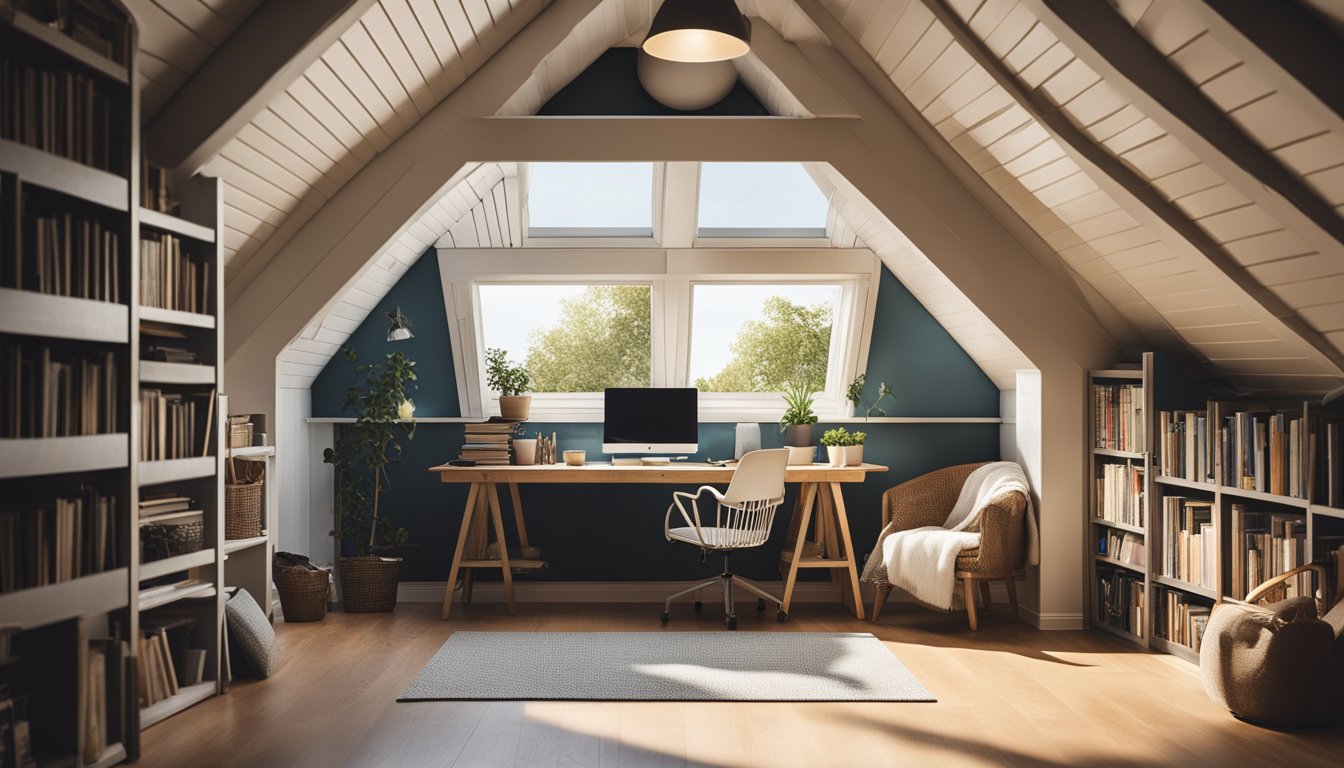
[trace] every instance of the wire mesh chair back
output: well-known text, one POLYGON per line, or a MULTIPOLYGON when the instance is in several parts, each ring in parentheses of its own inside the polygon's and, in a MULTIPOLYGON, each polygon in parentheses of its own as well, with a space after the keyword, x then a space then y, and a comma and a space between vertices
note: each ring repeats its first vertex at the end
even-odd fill
POLYGON ((784 494, 784 476, 788 458, 787 449, 771 449, 749 452, 742 457, 722 501, 717 505, 715 526, 720 529, 721 541, 715 542, 718 548, 732 549, 762 546, 769 537, 775 514, 782 503, 784 494))

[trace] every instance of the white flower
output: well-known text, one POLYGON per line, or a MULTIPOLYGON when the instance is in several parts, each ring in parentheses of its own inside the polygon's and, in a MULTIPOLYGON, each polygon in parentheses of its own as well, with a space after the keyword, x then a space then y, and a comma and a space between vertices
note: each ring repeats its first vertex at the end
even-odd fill
POLYGON ((400 420, 409 420, 413 418, 415 407, 414 403, 409 398, 401 402, 397 410, 397 415, 400 420))

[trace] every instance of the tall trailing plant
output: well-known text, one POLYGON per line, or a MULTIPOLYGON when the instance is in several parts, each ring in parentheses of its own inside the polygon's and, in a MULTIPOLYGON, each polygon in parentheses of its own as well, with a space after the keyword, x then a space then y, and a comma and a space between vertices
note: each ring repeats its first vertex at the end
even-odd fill
POLYGON ((333 447, 324 451, 324 462, 333 465, 336 473, 335 526, 331 533, 335 538, 354 541, 360 556, 405 545, 409 537, 407 530, 394 524, 380 509, 381 494, 390 487, 387 465, 401 462, 402 446, 396 437, 403 431, 407 439, 413 438, 416 425, 412 419, 399 420, 399 415, 408 414, 409 394, 417 388, 415 364, 400 351, 388 354, 382 362, 359 364, 354 349, 348 348, 343 352, 355 367, 354 379, 346 390, 342 405, 343 409, 354 413, 355 423, 339 430, 333 447))

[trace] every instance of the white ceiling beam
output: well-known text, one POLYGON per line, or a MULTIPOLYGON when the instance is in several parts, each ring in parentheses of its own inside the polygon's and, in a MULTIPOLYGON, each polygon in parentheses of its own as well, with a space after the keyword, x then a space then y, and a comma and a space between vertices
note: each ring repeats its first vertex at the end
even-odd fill
POLYGON ((751 51, 778 80, 783 87, 814 117, 857 117, 853 107, 839 94, 819 77, 802 56, 795 45, 783 39, 769 23, 759 18, 751 18, 751 51))
POLYGON ((268 103, 302 75, 332 44, 374 4, 375 0, 309 0, 297 1, 264 2, 223 44, 177 92, 144 129, 145 153, 158 164, 192 174, 214 156, 268 103))
POLYGON ((1068 0, 1023 0, 1023 4, 1085 64, 1194 154, 1232 186, 1321 253, 1332 258, 1344 259, 1344 219, 1300 178, 1243 132, 1241 128, 1146 40, 1109 3, 1068 0))
POLYGON ((1180 252, 1204 277, 1208 285, 1226 290, 1280 339, 1309 358, 1333 370, 1343 370, 1344 361, 1325 337, 1298 318, 1295 312, 1244 269, 1224 248, 1138 173, 1093 140, 1041 91, 1027 88, 943 0, 921 0, 955 39, 1056 141, 1093 182, 1138 221, 1153 230, 1175 252, 1180 252))
POLYGON ((1294 2, 1277 2, 1269 13, 1263 0, 1198 0, 1189 5, 1208 26, 1215 39, 1269 82, 1276 90, 1289 96, 1311 116, 1332 132, 1344 134, 1344 42, 1312 12, 1294 2))

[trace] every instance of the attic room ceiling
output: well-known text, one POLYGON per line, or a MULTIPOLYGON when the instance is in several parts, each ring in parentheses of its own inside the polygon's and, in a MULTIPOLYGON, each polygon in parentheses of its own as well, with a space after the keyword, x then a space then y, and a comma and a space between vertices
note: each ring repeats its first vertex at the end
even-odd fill
MULTIPOLYGON (((1185 350, 1248 389, 1323 391, 1339 384, 1344 350, 1344 248, 1339 239, 1344 201, 1344 133, 1338 111, 1202 3, 1185 0, 1117 0, 1092 8, 1107 24, 1100 32, 1058 0, 744 0, 738 6, 797 61, 819 66, 836 52, 860 73, 878 98, 928 138, 930 151, 960 164, 976 194, 996 195, 1004 222, 1048 270, 1065 276, 1121 348, 1185 350), (1167 91, 1186 94, 1194 109, 1172 101, 1167 91), (1122 38, 1119 55, 1102 42, 1122 38)), ((542 2, 399 0, 347 1, 340 10, 363 12, 241 128, 204 167, 225 179, 229 295, 235 303, 333 195, 462 85, 549 5, 542 2)), ((135 0, 144 52, 171 66, 142 65, 146 100, 164 103, 203 65, 201 39, 220 55, 255 4, 248 0, 202 3, 195 0, 135 0)), ((572 31, 552 46, 522 86, 499 97, 496 114, 529 115, 609 47, 641 40, 656 2, 577 0, 572 31)), ((814 95, 806 105, 792 86, 819 75, 807 65, 782 74, 749 55, 738 73, 772 113, 802 117, 850 110, 814 95)), ((1321 27, 1338 43, 1338 26, 1321 27)))

